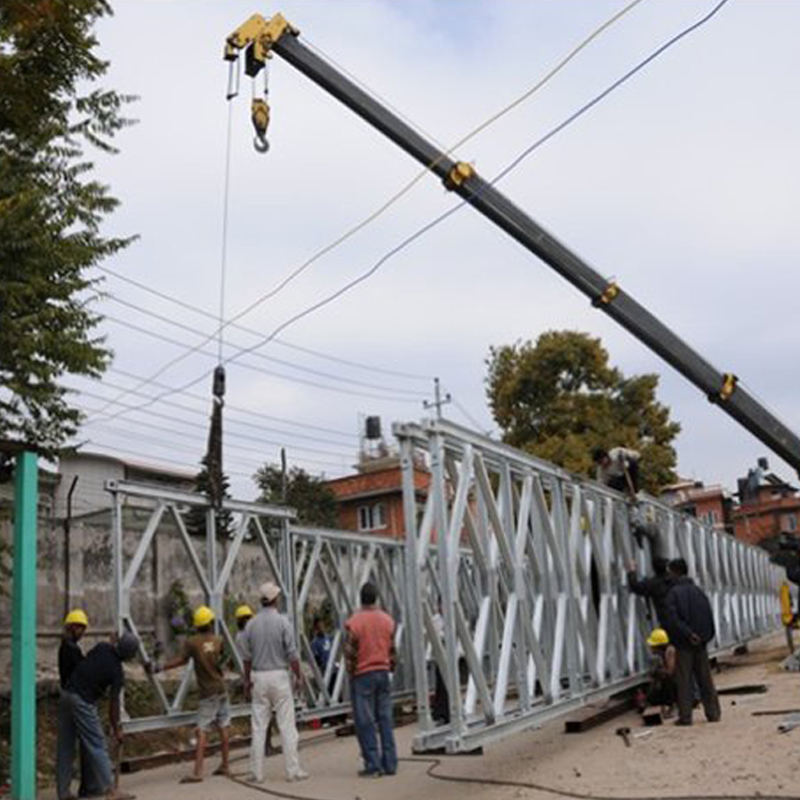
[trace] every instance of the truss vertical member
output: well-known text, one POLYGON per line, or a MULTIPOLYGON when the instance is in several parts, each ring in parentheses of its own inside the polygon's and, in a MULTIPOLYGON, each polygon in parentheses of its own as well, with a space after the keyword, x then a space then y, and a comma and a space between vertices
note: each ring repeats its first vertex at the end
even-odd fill
POLYGON ((800 473, 800 438, 731 378, 731 373, 722 374, 618 285, 609 281, 479 175, 469 164, 455 161, 428 141, 378 101, 366 93, 325 60, 308 49, 299 39, 299 32, 280 13, 268 18, 255 14, 227 38, 224 55, 227 60, 233 60, 244 50, 247 75, 256 76, 273 52, 277 54, 391 140, 442 180, 446 186, 547 264, 587 296, 594 305, 615 320, 696 386, 710 399, 800 473))

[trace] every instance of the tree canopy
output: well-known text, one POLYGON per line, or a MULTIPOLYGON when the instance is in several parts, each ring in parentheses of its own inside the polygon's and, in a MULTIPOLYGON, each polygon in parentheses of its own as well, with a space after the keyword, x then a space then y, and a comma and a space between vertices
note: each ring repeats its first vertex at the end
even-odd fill
POLYGON ((94 280, 87 271, 128 244, 130 239, 102 236, 100 223, 119 203, 93 175, 93 164, 87 159, 86 149, 116 152, 110 143, 116 133, 132 121, 121 115, 125 103, 134 98, 94 86, 109 65, 96 55, 97 42, 92 31, 95 21, 111 11, 105 0, 4 0, 0 9, 0 316, 0 440, 20 441, 37 447, 51 456, 76 432, 80 417, 60 379, 66 374, 100 376, 112 355, 95 331, 99 318, 90 308, 94 280))
POLYGON ((298 522, 315 527, 337 527, 336 496, 323 480, 311 475, 301 468, 293 467, 287 471, 285 499, 283 492, 283 477, 281 468, 270 464, 266 464, 255 474, 254 479, 260 491, 259 502, 276 505, 285 505, 295 509, 298 515, 298 522))
POLYGON ((656 399, 659 376, 647 374, 625 378, 621 371, 609 365, 609 357, 599 339, 575 331, 550 331, 541 335, 535 343, 528 342, 491 348, 488 360, 487 391, 490 408, 506 442, 574 472, 593 475, 592 450, 597 447, 627 446, 642 453, 640 464, 641 486, 653 493, 675 480, 676 453, 672 444, 681 426, 670 419, 670 410, 656 399))

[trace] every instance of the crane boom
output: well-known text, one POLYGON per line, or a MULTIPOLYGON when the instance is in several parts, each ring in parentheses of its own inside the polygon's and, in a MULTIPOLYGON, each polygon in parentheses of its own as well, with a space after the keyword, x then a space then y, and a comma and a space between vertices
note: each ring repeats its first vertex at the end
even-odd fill
POLYGON ((607 314, 672 366, 722 409, 800 473, 800 438, 741 386, 734 374, 719 371, 616 283, 609 281, 483 178, 468 164, 456 161, 436 147, 378 101, 362 90, 332 65, 306 47, 299 39, 299 32, 280 15, 267 18, 255 14, 226 40, 225 59, 236 60, 239 50, 246 50, 246 72, 253 76, 264 66, 265 60, 274 52, 386 136, 441 179, 446 186, 542 260, 589 298, 593 305, 607 314))

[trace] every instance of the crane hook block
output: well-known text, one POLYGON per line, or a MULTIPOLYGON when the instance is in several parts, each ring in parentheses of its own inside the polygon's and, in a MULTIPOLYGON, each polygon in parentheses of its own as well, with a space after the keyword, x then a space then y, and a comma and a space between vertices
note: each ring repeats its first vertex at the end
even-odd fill
POLYGON ((476 174, 474 168, 469 164, 465 162, 456 162, 443 181, 445 187, 448 191, 452 191, 463 184, 465 181, 476 174))
POLYGON ((266 134, 270 118, 270 111, 269 106, 265 99, 261 98, 256 98, 252 100, 251 113, 251 117, 255 131, 254 145, 256 150, 263 153, 269 149, 269 144, 266 137, 266 134))

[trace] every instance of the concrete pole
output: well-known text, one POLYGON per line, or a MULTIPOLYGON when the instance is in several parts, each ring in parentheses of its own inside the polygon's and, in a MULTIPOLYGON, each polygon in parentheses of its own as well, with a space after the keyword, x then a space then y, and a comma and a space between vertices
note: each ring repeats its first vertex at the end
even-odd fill
POLYGON ((13 569, 12 670, 11 777, 11 800, 36 800, 36 581, 38 481, 37 455, 33 452, 24 451, 17 456, 15 472, 15 514, 13 569))

